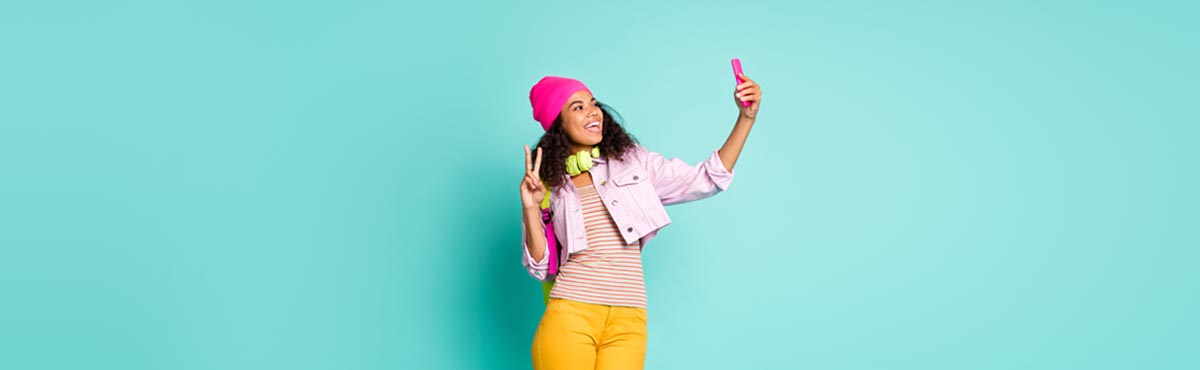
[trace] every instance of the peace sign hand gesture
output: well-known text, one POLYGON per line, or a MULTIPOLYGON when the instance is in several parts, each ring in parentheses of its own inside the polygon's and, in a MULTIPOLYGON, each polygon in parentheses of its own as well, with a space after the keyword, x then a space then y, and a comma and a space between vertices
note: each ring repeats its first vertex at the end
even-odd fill
POLYGON ((536 151, 536 160, 531 160, 531 153, 529 147, 524 145, 525 157, 525 176, 519 186, 523 208, 526 210, 540 210, 542 201, 545 197, 546 189, 540 178, 539 172, 542 159, 542 148, 538 147, 536 151))

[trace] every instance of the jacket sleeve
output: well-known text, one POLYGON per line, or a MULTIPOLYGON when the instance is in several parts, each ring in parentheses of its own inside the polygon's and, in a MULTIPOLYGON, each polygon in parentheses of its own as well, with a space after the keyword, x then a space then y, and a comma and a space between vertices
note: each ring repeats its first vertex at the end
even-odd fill
MULTIPOLYGON (((535 261, 529 252, 527 241, 527 235, 526 228, 524 224, 524 220, 522 217, 521 228, 522 254, 523 252, 522 264, 530 275, 534 278, 540 281, 545 281, 548 274, 548 262, 549 251, 545 253, 540 261, 535 261)), ((544 225, 539 224, 544 230, 544 225)))
POLYGON ((676 157, 668 159, 658 153, 652 152, 639 146, 639 154, 642 158, 644 165, 652 180, 653 186, 664 205, 677 204, 707 198, 727 189, 733 178, 734 173, 726 169, 720 158, 718 151, 714 150, 708 159, 696 165, 690 165, 676 157))

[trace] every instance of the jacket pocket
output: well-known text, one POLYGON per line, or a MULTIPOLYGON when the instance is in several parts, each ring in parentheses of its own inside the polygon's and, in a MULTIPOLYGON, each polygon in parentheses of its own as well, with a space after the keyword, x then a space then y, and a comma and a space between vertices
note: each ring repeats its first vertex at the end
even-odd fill
POLYGON ((624 213, 635 218, 634 223, 639 238, 666 225, 669 221, 665 209, 644 169, 636 168, 613 176, 611 180, 616 187, 616 191, 621 198, 620 202, 629 204, 624 213))
POLYGON ((646 174, 644 170, 640 169, 636 169, 614 176, 612 180, 615 185, 622 187, 639 184, 640 183, 646 181, 646 174))

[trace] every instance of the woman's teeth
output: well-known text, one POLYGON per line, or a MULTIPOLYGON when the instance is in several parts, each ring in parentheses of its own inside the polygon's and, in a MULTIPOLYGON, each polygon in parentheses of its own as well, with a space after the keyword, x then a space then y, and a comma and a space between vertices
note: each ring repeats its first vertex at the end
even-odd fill
POLYGON ((600 123, 598 122, 592 122, 585 125, 585 130, 587 130, 597 132, 600 130, 600 123))

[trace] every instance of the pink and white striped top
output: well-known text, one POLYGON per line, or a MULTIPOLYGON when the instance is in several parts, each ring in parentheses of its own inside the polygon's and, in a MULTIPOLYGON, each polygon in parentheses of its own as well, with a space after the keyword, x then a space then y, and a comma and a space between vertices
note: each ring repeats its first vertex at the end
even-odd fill
POLYGON ((629 244, 624 243, 616 224, 592 184, 578 188, 585 224, 588 248, 575 254, 571 254, 558 273, 555 284, 550 293, 550 297, 567 299, 581 302, 615 306, 646 307, 647 303, 641 257, 641 246, 639 240, 629 244))

